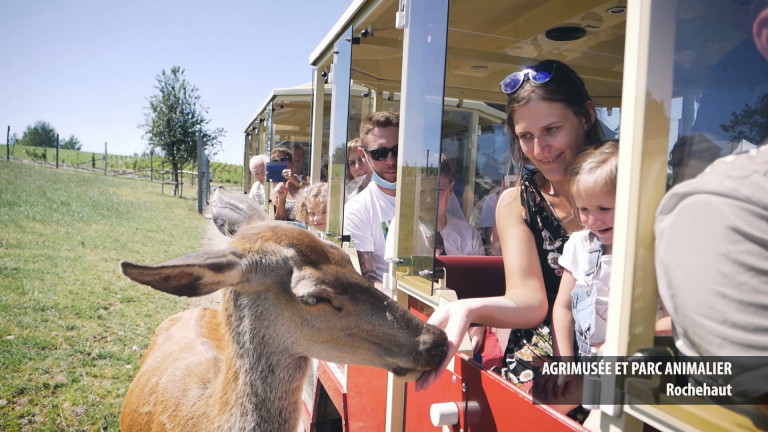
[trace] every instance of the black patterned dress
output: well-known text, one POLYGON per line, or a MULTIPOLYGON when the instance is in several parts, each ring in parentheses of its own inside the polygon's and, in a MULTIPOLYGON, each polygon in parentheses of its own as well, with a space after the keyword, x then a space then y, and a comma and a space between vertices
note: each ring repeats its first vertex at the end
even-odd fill
POLYGON ((528 383, 533 377, 545 358, 553 355, 551 329, 552 309, 558 290, 563 270, 558 263, 558 259, 562 253, 564 245, 568 239, 568 235, 562 223, 548 203, 538 187, 535 176, 539 172, 535 170, 527 170, 523 175, 520 186, 521 192, 521 202, 525 210, 526 223, 534 235, 545 286, 548 305, 547 315, 543 323, 535 329, 512 329, 505 352, 505 358, 502 376, 506 379, 527 390, 529 387, 528 383))

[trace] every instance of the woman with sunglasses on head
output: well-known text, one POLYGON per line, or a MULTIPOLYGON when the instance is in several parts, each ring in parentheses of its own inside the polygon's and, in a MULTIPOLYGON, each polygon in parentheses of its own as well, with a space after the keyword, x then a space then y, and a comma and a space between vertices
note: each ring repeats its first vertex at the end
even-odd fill
MULTIPOLYGON (((500 84, 508 96, 506 124, 512 135, 514 159, 526 168, 520 171, 515 187, 508 189, 499 196, 496 212, 496 222, 503 256, 506 276, 506 291, 504 296, 460 300, 437 309, 428 322, 445 329, 449 339, 449 354, 446 363, 451 359, 472 322, 499 328, 512 328, 506 348, 502 376, 521 385, 532 378, 533 373, 527 366, 552 353, 550 327, 553 303, 556 297, 562 272, 557 260, 570 233, 584 229, 578 219, 573 217, 567 187, 569 170, 577 155, 582 149, 603 142, 602 132, 596 118, 595 106, 581 78, 567 65, 558 61, 546 60, 510 75, 500 84)), ((442 368, 420 378, 416 388, 426 388, 443 372, 442 368)))
MULTIPOLYGON (((298 192, 304 185, 303 181, 299 180, 289 169, 283 169, 283 176, 287 175, 290 177, 284 182, 280 182, 273 185, 270 195, 270 199, 274 207, 275 220, 290 220, 289 218, 292 214, 298 192)), ((277 147, 270 154, 270 163, 286 163, 291 167, 293 164, 293 153, 291 149, 283 147, 277 147)))

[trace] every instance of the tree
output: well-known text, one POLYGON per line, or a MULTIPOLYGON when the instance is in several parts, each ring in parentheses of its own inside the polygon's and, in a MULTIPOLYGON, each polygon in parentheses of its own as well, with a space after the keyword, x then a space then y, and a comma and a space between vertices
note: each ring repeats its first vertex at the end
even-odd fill
POLYGON ((744 140, 754 144, 761 144, 768 136, 768 93, 760 96, 757 100, 754 105, 746 104, 744 108, 738 112, 732 112, 729 123, 720 125, 721 129, 730 135, 730 140, 736 142, 744 140))
POLYGON ((60 148, 63 149, 77 150, 77 151, 81 150, 82 146, 82 145, 79 140, 74 135, 70 135, 70 137, 65 141, 61 144, 60 148))
POLYGON ((22 137, 18 144, 25 146, 56 148, 56 131, 50 124, 44 121, 40 120, 32 126, 28 126, 24 132, 22 137))
MULTIPOLYGON (((158 92, 149 98, 149 106, 145 114, 145 123, 138 126, 144 129, 150 148, 159 148, 164 157, 171 161, 174 182, 179 183, 179 171, 182 164, 197 161, 197 134, 201 135, 204 148, 210 157, 215 155, 221 147, 220 139, 225 133, 224 128, 210 130, 206 127, 211 121, 205 117, 208 109, 201 105, 197 87, 187 81, 184 70, 178 66, 174 66, 168 74, 164 69, 156 78, 157 83, 155 87, 158 92)), ((174 196, 177 192, 178 185, 174 189, 174 196)))

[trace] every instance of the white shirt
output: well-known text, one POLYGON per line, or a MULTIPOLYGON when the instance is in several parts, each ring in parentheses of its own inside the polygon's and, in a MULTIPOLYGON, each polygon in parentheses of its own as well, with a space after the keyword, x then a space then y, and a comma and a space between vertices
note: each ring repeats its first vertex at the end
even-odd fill
POLYGON ((344 207, 344 220, 343 233, 350 236, 351 246, 359 252, 374 252, 377 278, 381 281, 386 271, 386 262, 384 258, 386 238, 390 223, 395 213, 395 197, 386 194, 372 181, 365 189, 352 198, 344 207))
POLYGON ((265 203, 265 190, 263 184, 257 181, 255 181, 250 191, 249 196, 252 199, 254 199, 259 207, 263 207, 265 203))
POLYGON ((452 216, 447 216, 447 223, 444 229, 440 231, 443 238, 446 255, 465 255, 480 256, 485 255, 485 250, 479 232, 463 219, 456 218, 452 216))
POLYGON ((589 249, 591 248, 590 231, 584 230, 572 234, 564 246, 563 252, 559 259, 559 264, 564 268, 570 271, 577 283, 586 284, 588 280, 596 282, 597 291, 595 303, 595 328, 590 338, 590 343, 594 346, 604 343, 606 332, 611 269, 612 263, 612 256, 606 253, 601 254, 597 272, 588 279, 585 274, 589 266, 589 249))

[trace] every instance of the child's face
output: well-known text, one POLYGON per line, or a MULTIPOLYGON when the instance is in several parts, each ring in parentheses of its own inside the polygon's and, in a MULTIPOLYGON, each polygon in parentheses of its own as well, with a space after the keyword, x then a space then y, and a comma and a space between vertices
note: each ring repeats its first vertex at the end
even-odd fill
POLYGON ((615 194, 606 192, 591 192, 581 196, 575 197, 575 199, 581 222, 584 226, 597 236, 602 243, 607 246, 611 246, 613 241, 613 233, 615 210, 615 194))
POLYGON ((326 232, 326 209, 324 203, 319 201, 310 201, 307 205, 307 209, 310 222, 314 228, 321 232, 326 232))

